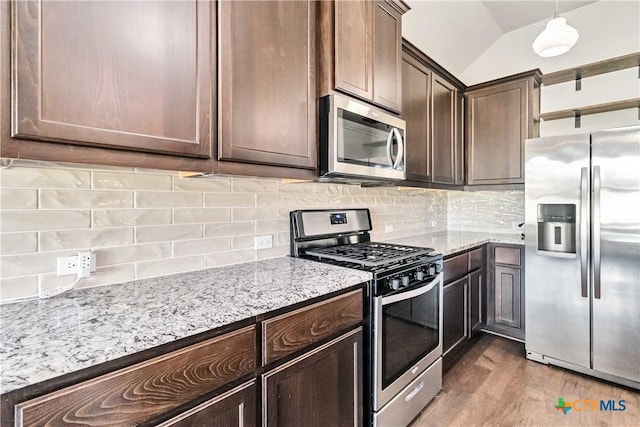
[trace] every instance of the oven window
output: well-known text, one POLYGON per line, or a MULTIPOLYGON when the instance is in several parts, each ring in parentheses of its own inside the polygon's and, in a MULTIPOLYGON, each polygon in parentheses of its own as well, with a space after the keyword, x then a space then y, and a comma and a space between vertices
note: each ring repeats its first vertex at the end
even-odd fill
POLYGON ((413 298, 382 306, 382 378, 384 389, 426 355, 438 347, 439 334, 438 327, 439 314, 438 310, 439 304, 439 285, 428 292, 413 298))
MULTIPOLYGON (((339 162, 375 167, 390 168, 387 150, 387 142, 389 134, 394 127, 383 123, 342 109, 338 109, 338 135, 337 142, 338 158, 339 162)), ((393 137, 392 144, 392 155, 395 160, 398 149, 397 141, 393 137)), ((404 132, 399 130, 402 135, 404 132)))

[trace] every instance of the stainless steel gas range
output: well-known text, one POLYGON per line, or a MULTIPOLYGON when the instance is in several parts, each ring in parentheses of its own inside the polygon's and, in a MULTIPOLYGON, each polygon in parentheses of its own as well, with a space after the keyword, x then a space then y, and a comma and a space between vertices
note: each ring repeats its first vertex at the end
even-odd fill
POLYGON ((365 403, 365 419, 374 426, 407 426, 442 388, 442 255, 429 248, 371 242, 369 232, 373 229, 369 209, 348 209, 343 210, 299 210, 290 212, 291 238, 291 256, 304 258, 368 271, 373 274, 365 302, 366 323, 365 346, 365 373, 364 396, 369 396, 365 403))

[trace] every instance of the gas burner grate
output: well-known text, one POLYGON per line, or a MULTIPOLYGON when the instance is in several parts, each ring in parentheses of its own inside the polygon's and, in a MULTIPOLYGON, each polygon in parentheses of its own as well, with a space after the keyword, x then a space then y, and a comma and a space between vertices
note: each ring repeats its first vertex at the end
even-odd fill
POLYGON ((332 260, 356 263, 365 266, 374 267, 402 260, 403 259, 420 255, 426 255, 434 251, 433 249, 393 244, 370 242, 364 242, 362 243, 351 244, 322 248, 315 248, 306 251, 306 254, 318 257, 320 259, 330 259, 332 260))

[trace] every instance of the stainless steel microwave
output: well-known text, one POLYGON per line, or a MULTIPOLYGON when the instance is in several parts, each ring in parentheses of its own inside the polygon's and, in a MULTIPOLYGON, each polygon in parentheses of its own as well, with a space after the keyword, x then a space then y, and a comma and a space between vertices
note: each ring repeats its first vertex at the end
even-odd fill
POLYGON ((405 179, 405 121, 395 116, 343 95, 333 94, 320 98, 319 141, 319 162, 320 176, 326 178, 340 178, 352 181, 401 181, 405 179))

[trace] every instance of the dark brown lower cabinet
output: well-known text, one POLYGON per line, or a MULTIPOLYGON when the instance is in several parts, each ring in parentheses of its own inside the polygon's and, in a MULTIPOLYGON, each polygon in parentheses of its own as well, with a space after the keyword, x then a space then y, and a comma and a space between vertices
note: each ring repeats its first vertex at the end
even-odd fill
POLYGON ((257 425, 256 418, 256 389, 255 380, 252 380, 204 403, 191 409, 168 421, 159 425, 159 427, 231 427, 235 426, 242 427, 253 427, 257 425))
POLYGON ((444 284, 443 291, 443 366, 445 370, 449 369, 470 346, 471 339, 479 335, 483 326, 485 301, 484 289, 486 266, 485 246, 449 256, 444 260, 443 279, 444 284))
POLYGON ((516 245, 504 245, 492 244, 489 259, 490 264, 487 291, 487 299, 486 330, 519 340, 524 340, 525 332, 524 312, 525 308, 524 299, 524 275, 522 270, 524 263, 522 246, 516 245))
POLYGON ((469 304, 469 317, 470 321, 469 328, 469 333, 472 338, 482 326, 482 319, 483 303, 482 299, 484 270, 478 270, 469 274, 469 289, 470 293, 469 304))
POLYGON ((469 337, 468 319, 467 314, 469 287, 469 276, 465 276, 443 287, 443 354, 445 355, 449 352, 454 351, 458 345, 463 345, 469 337))
POLYGON ((362 326, 329 342, 262 375, 263 424, 269 426, 358 426, 362 425, 363 404, 362 389, 363 382, 362 353, 363 337, 362 326))

